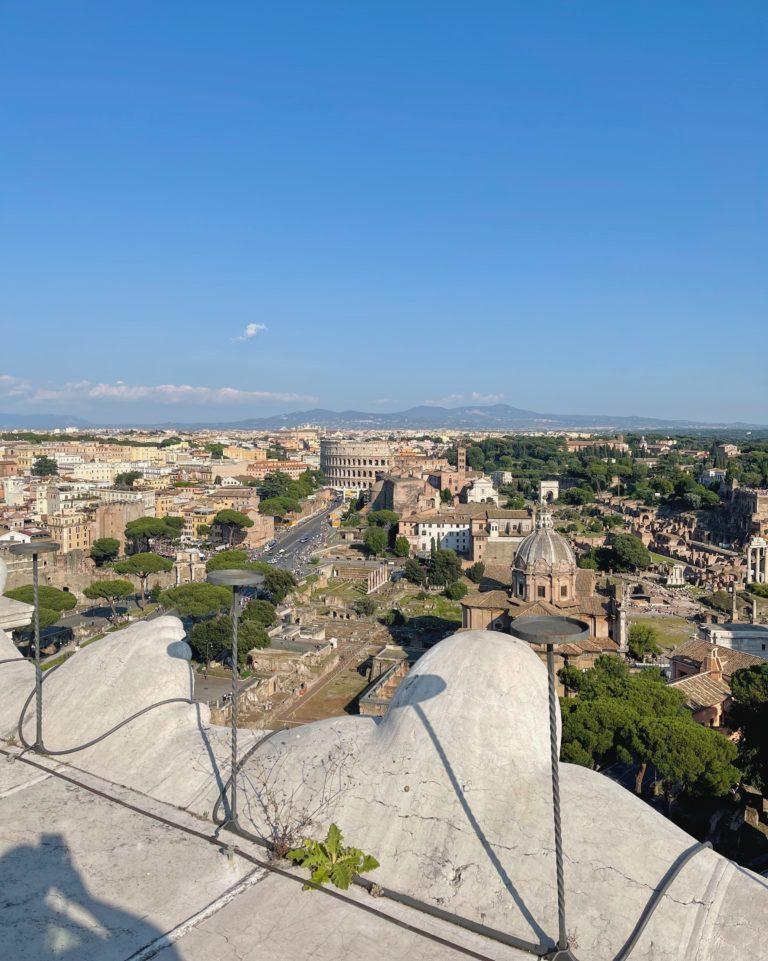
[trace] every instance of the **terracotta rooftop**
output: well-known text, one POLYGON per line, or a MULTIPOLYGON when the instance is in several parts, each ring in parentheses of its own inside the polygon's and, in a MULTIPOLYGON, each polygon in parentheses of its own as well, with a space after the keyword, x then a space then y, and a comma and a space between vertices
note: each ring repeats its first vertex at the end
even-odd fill
POLYGON ((670 686, 675 687, 683 692, 688 707, 694 711, 707 707, 712 707, 720 704, 729 697, 731 692, 728 684, 719 677, 708 672, 700 674, 691 675, 672 682, 670 686))
MULTIPOLYGON (((736 670, 766 663, 763 659, 757 656, 733 650, 720 646, 716 648, 725 674, 731 676, 736 670)), ((715 646, 703 640, 692 639, 677 648, 672 656, 672 660, 681 660, 700 667, 708 655, 714 650, 715 646)))

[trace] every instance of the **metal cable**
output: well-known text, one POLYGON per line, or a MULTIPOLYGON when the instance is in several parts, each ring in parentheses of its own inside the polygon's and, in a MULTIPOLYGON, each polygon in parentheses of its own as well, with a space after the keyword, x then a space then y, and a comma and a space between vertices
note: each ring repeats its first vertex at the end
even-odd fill
MULTIPOLYGON (((452 913, 412 897, 355 876, 352 883, 370 892, 375 888, 380 895, 450 923, 538 957, 544 957, 553 947, 534 944, 452 913)), ((236 798, 236 778, 243 765, 261 745, 281 731, 271 731, 254 744, 238 762, 237 755, 236 679, 233 670, 233 686, 232 765, 230 777, 220 790, 212 815, 214 823, 273 852, 270 842, 242 828, 237 817, 236 798), (232 803, 229 819, 222 824, 218 819, 218 812, 229 785, 232 785, 232 803)), ((549 690, 550 738, 558 904, 559 950, 567 950, 567 942, 559 785, 559 762, 556 732, 556 697, 553 672, 549 672, 549 690)), ((701 850, 712 847, 710 842, 700 842, 678 856, 649 900, 629 938, 613 961, 626 961, 670 886, 688 862, 701 850)), ((100 796, 225 848, 225 844, 200 832, 196 832, 128 804, 25 758, 0 749, 0 753, 24 762, 86 789, 100 796)), ((130 716, 99 736, 83 744, 61 751, 44 751, 49 756, 62 756, 78 752, 99 743, 134 720, 158 707, 173 703, 195 704, 191 698, 171 698, 151 704, 130 716)), ((402 922, 396 922, 411 930, 477 958, 485 957, 402 922)), ((25 701, 18 723, 18 736, 25 750, 34 749, 24 738, 22 729, 29 703, 37 692, 37 684, 25 701)), ((235 852, 253 863, 279 874, 297 880, 296 876, 235 848, 235 852)), ((311 886, 392 921, 388 915, 354 901, 324 887, 307 882, 311 886)), ((233 657, 237 656, 237 630, 235 625, 233 632, 233 657)), ((41 690, 43 680, 64 664, 58 664, 39 679, 41 690)), ((0 663, 21 662, 20 658, 11 658, 0 663)), ((548 651, 548 661, 552 654, 551 647, 548 651)))
MULTIPOLYGON (((375 889, 377 896, 385 897, 396 902, 490 939, 538 957, 544 957, 552 948, 553 944, 543 945, 533 943, 448 911, 390 888, 376 884, 355 874, 352 879, 353 884, 371 893, 375 889)), ((243 828, 236 815, 221 819, 219 812, 232 778, 231 773, 229 778, 222 786, 212 812, 212 819, 216 825, 266 849, 274 856, 275 848, 271 842, 243 828)), ((237 763, 233 771, 237 774, 249 758, 264 744, 273 737, 289 729, 287 727, 269 732, 252 745, 237 763)))
POLYGON ((660 885, 655 890, 625 945, 615 957, 614 961, 626 961, 649 922, 655 910, 673 882, 688 862, 699 852, 712 846, 711 842, 701 842, 694 845, 686 851, 682 852, 669 868, 660 885))
POLYGON ((566 923, 563 854, 559 782, 559 753, 557 739, 557 698, 555 689, 553 644, 547 644, 548 692, 551 769, 556 866, 558 921, 558 950, 565 951, 568 946, 566 923))
POLYGON ((231 789, 230 816, 235 823, 237 819, 237 773, 238 769, 237 760, 238 708, 238 604, 239 592, 237 586, 234 586, 231 611, 232 631, 232 664, 231 685, 232 689, 231 702, 231 789))
MULTIPOLYGON (((55 751, 44 749, 45 754, 51 756, 62 756, 72 754, 90 747, 104 740, 111 735, 134 720, 158 707, 173 703, 195 704, 191 698, 169 698, 147 706, 120 722, 104 733, 84 743, 68 749, 55 751)), ((27 709, 37 690, 33 688, 23 705, 17 728, 19 741, 26 750, 31 750, 37 745, 31 745, 25 738, 23 732, 23 726, 27 709)), ((62 664, 53 668, 44 675, 43 680, 55 672, 62 664)))
POLYGON ((44 748, 42 726, 43 722, 42 685, 42 669, 40 659, 40 647, 41 643, 39 613, 39 578, 38 555, 33 553, 33 590, 34 612, 35 660, 36 719, 36 727, 35 748, 43 752, 44 748))
POLYGON ((133 812, 213 845, 223 852, 231 852, 252 864, 272 873, 320 892, 336 900, 358 909, 405 930, 480 961, 494 961, 490 957, 388 914, 372 906, 356 900, 336 890, 319 885, 274 864, 257 858, 241 848, 227 844, 218 838, 145 810, 124 800, 115 797, 63 773, 59 770, 52 770, 39 763, 0 748, 0 754, 13 758, 133 812))

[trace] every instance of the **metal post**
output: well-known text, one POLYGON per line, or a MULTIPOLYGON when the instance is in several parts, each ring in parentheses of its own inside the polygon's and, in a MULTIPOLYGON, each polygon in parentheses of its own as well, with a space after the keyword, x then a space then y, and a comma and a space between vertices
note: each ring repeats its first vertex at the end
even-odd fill
POLYGON ((555 682, 553 644, 547 643, 547 655, 551 768, 555 845, 558 916, 558 951, 566 951, 568 947, 566 924, 563 858, 559 783, 559 756, 557 740, 557 702, 555 682))
POLYGON ((237 586, 233 586, 233 596, 231 613, 232 627, 232 692, 231 715, 231 785, 230 822, 237 823, 237 761, 238 757, 237 744, 237 722, 238 652, 238 600, 239 594, 237 586))
POLYGON ((35 676, 36 698, 36 735, 33 750, 39 753, 44 753, 42 726, 42 670, 40 662, 40 630, 39 607, 39 591, 38 554, 34 552, 32 556, 33 572, 34 635, 35 649, 35 676))

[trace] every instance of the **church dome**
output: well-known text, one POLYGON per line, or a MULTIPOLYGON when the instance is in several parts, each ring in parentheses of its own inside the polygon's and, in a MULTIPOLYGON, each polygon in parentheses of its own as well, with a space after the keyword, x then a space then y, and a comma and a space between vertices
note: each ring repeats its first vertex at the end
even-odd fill
POLYGON ((552 514, 542 510, 537 519, 537 529, 526 537, 519 546, 515 556, 514 568, 523 572, 534 571, 556 571, 575 570, 577 565, 573 550, 566 538, 553 529, 552 514))

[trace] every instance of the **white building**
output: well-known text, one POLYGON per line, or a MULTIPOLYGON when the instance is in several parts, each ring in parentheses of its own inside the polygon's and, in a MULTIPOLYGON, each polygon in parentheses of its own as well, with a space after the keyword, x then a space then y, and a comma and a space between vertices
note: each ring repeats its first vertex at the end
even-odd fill
POLYGON ((0 536, 0 543, 6 544, 11 543, 29 543, 33 539, 30 534, 22 530, 10 530, 0 536))
POLYGON ((748 623, 728 622, 727 623, 702 625, 701 632, 710 643, 728 649, 768 659, 768 626, 748 623))
POLYGON ((453 550, 460 554, 468 553, 471 545, 471 525, 470 518, 462 514, 453 519, 444 514, 422 519, 418 522, 416 550, 422 552, 430 551, 432 544, 446 550, 453 550))
POLYGON ((482 503, 491 502, 497 506, 499 502, 499 495, 490 478, 485 476, 481 476, 473 481, 467 491, 467 503, 482 503))
POLYGON ((53 453, 53 458, 56 462, 60 476, 70 476, 72 471, 84 463, 84 457, 70 452, 53 453))
POLYGON ((128 462, 113 462, 93 461, 74 466, 69 474, 73 478, 87 481, 113 483, 117 475, 136 469, 135 464, 128 462))
POLYGON ((7 477, 2 480, 3 492, 3 500, 5 505, 9 507, 16 507, 21 506, 24 502, 24 493, 26 486, 26 479, 22 477, 7 477))

